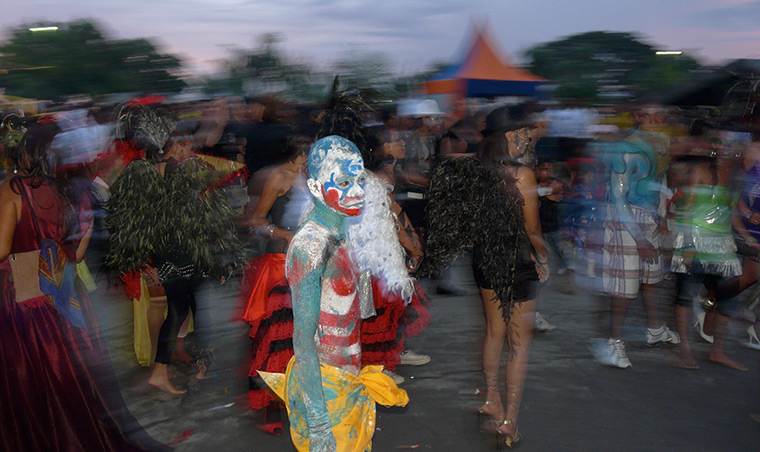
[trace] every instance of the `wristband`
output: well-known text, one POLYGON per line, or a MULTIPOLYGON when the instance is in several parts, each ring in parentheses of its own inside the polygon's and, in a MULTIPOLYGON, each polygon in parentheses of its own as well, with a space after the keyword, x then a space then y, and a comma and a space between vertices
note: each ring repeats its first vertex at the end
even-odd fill
POLYGON ((744 242, 748 244, 757 244, 758 242, 758 241, 755 237, 751 236, 750 237, 746 237, 744 238, 744 242))

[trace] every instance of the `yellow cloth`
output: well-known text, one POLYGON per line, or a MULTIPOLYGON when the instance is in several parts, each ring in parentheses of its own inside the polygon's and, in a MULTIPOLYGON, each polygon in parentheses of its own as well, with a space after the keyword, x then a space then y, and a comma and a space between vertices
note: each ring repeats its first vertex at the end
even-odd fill
POLYGON ((84 260, 82 260, 76 264, 75 268, 77 274, 87 290, 91 293, 97 289, 97 286, 84 260))
POLYGON ((139 299, 133 299, 134 313, 134 349, 139 364, 146 367, 150 367, 152 356, 152 348, 148 324, 147 313, 151 303, 151 299, 146 282, 145 277, 141 275, 140 285, 141 287, 139 299))
MULTIPOLYGON (((357 376, 336 367, 322 364, 321 369, 324 395, 331 421, 338 452, 360 452, 371 451, 371 441, 374 433, 376 416, 375 403, 379 403, 385 406, 406 406, 409 400, 407 393, 396 385, 390 377, 382 373, 383 366, 375 365, 365 366, 357 376)), ((260 376, 282 400, 286 401, 291 428, 291 438, 298 452, 307 452, 309 448, 309 441, 305 410, 298 382, 292 376, 296 361, 294 356, 290 361, 284 374, 263 372, 259 371, 260 376)))
MULTIPOLYGON (((140 287, 140 298, 132 298, 133 304, 134 345, 135 354, 139 364, 145 367, 150 367, 155 354, 151 342, 150 331, 148 321, 148 311, 151 305, 151 298, 148 288, 145 275, 141 274, 140 287)), ((190 323, 187 333, 194 332, 194 321, 190 313, 190 323)), ((168 308, 164 308, 164 318, 166 317, 168 308)))

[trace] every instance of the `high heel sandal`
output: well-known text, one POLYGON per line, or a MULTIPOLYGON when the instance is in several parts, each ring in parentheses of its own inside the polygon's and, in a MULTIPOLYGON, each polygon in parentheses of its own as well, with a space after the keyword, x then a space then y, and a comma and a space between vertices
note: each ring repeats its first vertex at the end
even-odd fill
POLYGON ((757 333, 754 327, 754 325, 750 325, 747 330, 749 336, 749 340, 745 342, 741 342, 743 346, 756 350, 760 350, 760 341, 758 338, 757 333))
POLYGON ((507 425, 514 424, 515 422, 511 420, 506 419, 502 421, 501 420, 501 424, 497 430, 498 436, 499 441, 498 442, 500 449, 502 444, 508 448, 512 448, 516 446, 519 442, 521 438, 519 431, 516 426, 514 434, 502 432, 502 428, 507 425))

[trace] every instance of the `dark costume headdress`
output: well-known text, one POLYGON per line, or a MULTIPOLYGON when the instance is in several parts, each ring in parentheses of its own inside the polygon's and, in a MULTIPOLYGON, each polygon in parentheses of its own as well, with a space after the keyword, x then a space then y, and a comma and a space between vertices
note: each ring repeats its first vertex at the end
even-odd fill
POLYGON ((339 80, 336 76, 332 86, 331 96, 325 113, 322 119, 318 138, 323 138, 332 135, 337 135, 346 138, 355 144, 359 150, 366 165, 371 161, 370 151, 365 133, 364 112, 372 111, 371 107, 363 101, 358 93, 351 91, 338 92, 339 80))

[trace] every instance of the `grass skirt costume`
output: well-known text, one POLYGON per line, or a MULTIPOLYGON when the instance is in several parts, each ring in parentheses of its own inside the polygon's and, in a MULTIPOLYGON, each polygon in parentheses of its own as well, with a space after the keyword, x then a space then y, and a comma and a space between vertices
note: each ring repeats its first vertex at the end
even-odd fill
MULTIPOLYGON (((0 374, 0 451, 77 451, 128 452, 148 450, 170 450, 150 438, 129 412, 123 400, 110 363, 106 346, 102 341, 87 292, 78 276, 73 279, 73 292, 80 308, 79 318, 83 322, 78 326, 66 317, 48 295, 19 302, 15 302, 15 291, 9 259, 0 262, 0 363, 3 370, 0 374)), ((63 223, 65 199, 48 184, 33 188, 25 180, 23 186, 32 201, 42 237, 37 237, 29 204, 24 200, 19 221, 13 239, 12 252, 17 253, 40 249, 40 238, 55 240, 66 252, 68 262, 72 261, 82 231, 65 234, 63 223)), ((90 224, 85 214, 90 209, 84 207, 77 213, 81 224, 90 224)))
POLYGON ((426 255, 418 274, 422 276, 432 276, 470 249, 474 249, 477 258, 473 260, 474 272, 484 284, 494 291, 501 304, 500 309, 506 322, 514 304, 531 298, 538 280, 534 265, 530 264, 530 246, 525 228, 522 207, 523 201, 514 181, 505 168, 487 168, 475 159, 447 159, 434 168, 429 188, 426 215, 429 219, 427 232, 426 255))
MULTIPOLYGON (((138 274, 149 265, 156 268, 160 282, 181 296, 177 297, 167 296, 170 324, 164 323, 159 338, 156 362, 168 363, 171 345, 187 315, 187 309, 193 309, 194 299, 185 299, 186 292, 191 295, 196 285, 207 276, 228 276, 242 261, 242 246, 232 220, 233 214, 223 193, 213 189, 216 182, 224 176, 196 157, 179 162, 169 158, 163 177, 149 160, 141 159, 132 160, 111 187, 111 196, 106 205, 108 212, 104 222, 111 232, 109 250, 105 261, 108 266, 122 274, 138 274)), ((196 344, 201 348, 207 344, 196 344)))

